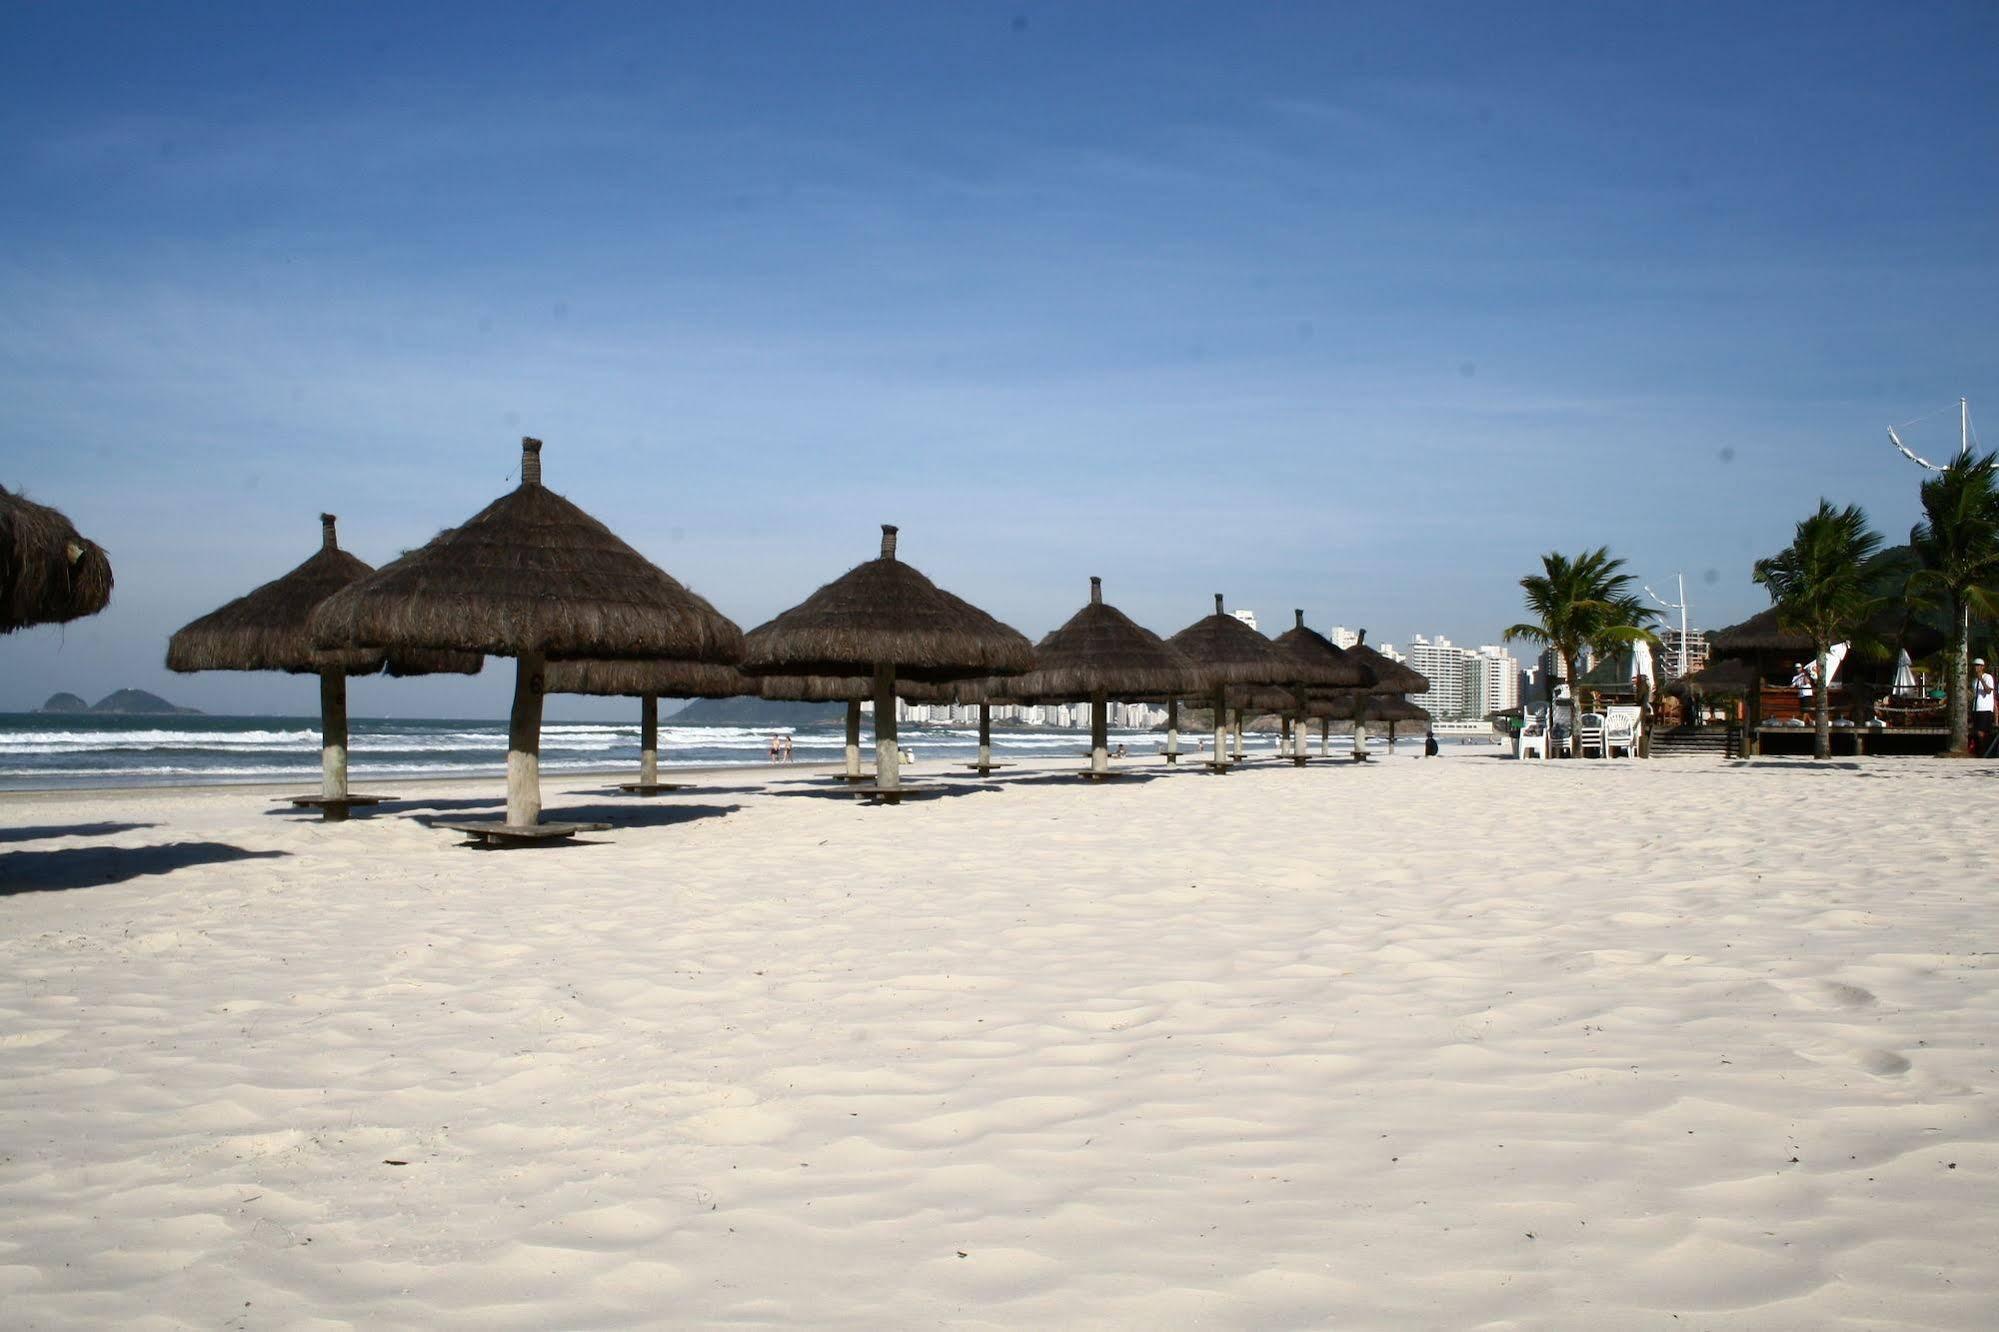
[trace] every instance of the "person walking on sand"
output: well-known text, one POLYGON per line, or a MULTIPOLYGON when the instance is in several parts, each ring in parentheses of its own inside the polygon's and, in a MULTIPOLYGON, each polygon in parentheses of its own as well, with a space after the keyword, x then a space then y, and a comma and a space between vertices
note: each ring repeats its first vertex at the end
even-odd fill
POLYGON ((772 733, 769 738, 767 748, 767 760, 774 764, 779 761, 780 749, 779 735, 772 733))
POLYGON ((1995 728, 1995 680, 1983 658, 1973 660, 1971 671, 1971 702, 1970 709, 1971 751, 1974 756, 1985 757, 1992 744, 1995 728))
POLYGON ((791 732, 783 733, 781 745, 781 761, 788 764, 794 761, 794 738, 791 732))

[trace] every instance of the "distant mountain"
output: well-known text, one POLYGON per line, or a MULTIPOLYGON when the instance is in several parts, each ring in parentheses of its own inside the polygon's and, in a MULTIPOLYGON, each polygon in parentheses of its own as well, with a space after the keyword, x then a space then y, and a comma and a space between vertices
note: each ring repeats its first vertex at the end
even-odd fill
POLYGON ((58 692, 48 698, 37 711, 43 713, 83 713, 89 711, 89 706, 83 698, 72 693, 58 692))
POLYGON ((144 690, 124 689, 113 692, 90 707, 89 711, 98 714, 125 715, 200 715, 199 709, 175 705, 156 695, 144 690))
POLYGON ((750 697, 695 700, 671 715, 673 724, 741 726, 746 728, 767 727, 795 727, 821 723, 837 723, 844 719, 845 705, 841 703, 812 703, 776 701, 750 697))

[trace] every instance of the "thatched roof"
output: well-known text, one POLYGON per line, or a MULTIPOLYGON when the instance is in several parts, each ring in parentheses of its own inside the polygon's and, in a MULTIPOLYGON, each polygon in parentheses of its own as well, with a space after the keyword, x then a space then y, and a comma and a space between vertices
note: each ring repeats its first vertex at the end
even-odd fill
POLYGON ((621 697, 726 698, 758 695, 758 682, 733 666, 648 659, 611 659, 607 660, 562 660, 549 662, 544 672, 544 693, 571 694, 621 697))
POLYGON ((1356 702, 1364 702, 1366 722, 1430 722, 1433 716, 1429 711, 1402 695, 1357 692, 1334 697, 1313 700, 1307 714, 1316 718, 1350 721, 1356 719, 1356 702))
POLYGON ((113 583, 112 569, 102 548, 80 535, 64 514, 0 487, 0 634, 37 624, 66 622, 99 612, 108 602, 113 583))
MULTIPOLYGON (((872 701, 875 696, 873 676, 749 676, 753 694, 775 701, 830 702, 872 701)), ((965 692, 970 682, 952 683, 928 683, 897 678, 895 689, 896 696, 906 701, 925 703, 950 702, 978 702, 978 698, 965 692)))
POLYGON ((1288 684, 1297 665, 1267 638, 1223 610, 1223 594, 1215 594, 1215 612, 1184 628, 1166 641, 1188 659, 1195 671, 1195 691, 1209 691, 1219 686, 1288 684))
POLYGON ((977 676, 1017 674, 1033 666, 1033 651, 1026 637, 967 602, 935 586, 924 574, 896 558, 897 527, 884 524, 880 557, 856 567, 745 636, 742 668, 753 675, 872 676, 877 664, 892 664, 898 678, 940 682, 977 676))
POLYGON ((1114 697, 1159 695, 1184 691, 1196 685, 1194 666, 1160 638, 1102 600, 1101 578, 1092 576, 1090 602, 1035 646, 1035 668, 1021 675, 991 682, 993 696, 1002 695, 1010 702, 1057 702, 1086 700, 1099 690, 1114 697))
MULTIPOLYGON (((334 593, 373 573, 372 567, 338 546, 335 515, 321 514, 321 548, 293 570, 181 628, 169 641, 166 664, 173 671, 237 670, 319 674, 332 669, 348 675, 367 675, 381 670, 390 655, 379 649, 322 649, 315 646, 306 624, 313 609, 334 593)), ((390 673, 401 676, 437 673, 477 674, 484 661, 479 655, 468 653, 414 652, 395 654, 390 673)))
POLYGON ((1294 628, 1278 636, 1275 641, 1279 650, 1295 663, 1300 672, 1285 682, 1293 685, 1368 688, 1376 684, 1376 674, 1371 667, 1305 625, 1302 609, 1294 609, 1294 628))
MULTIPOLYGON (((1807 660, 1814 651, 1809 636, 1782 628, 1776 608, 1770 607, 1737 624, 1707 634, 1711 659, 1782 655, 1794 660, 1807 660)), ((1914 656, 1923 656, 1941 649, 1948 637, 1912 614, 1905 601, 1888 598, 1867 624, 1869 637, 1892 648, 1907 648, 1914 656)))
POLYGON ((322 646, 446 649, 506 656, 541 653, 551 658, 656 658, 729 664, 741 653, 738 627, 571 502, 542 485, 539 440, 524 439, 520 485, 466 522, 327 599, 311 616, 312 637, 322 646))
POLYGON ((1738 658, 1714 661, 1702 670, 1669 682, 1664 686, 1667 692, 1685 695, 1695 693, 1718 696, 1746 695, 1759 684, 1760 676, 1753 663, 1738 658))
POLYGON ((1369 692, 1379 695, 1426 693, 1429 689, 1428 679, 1407 665, 1393 661, 1364 643, 1365 630, 1361 630, 1361 642, 1345 650, 1348 656, 1373 672, 1376 681, 1369 692))

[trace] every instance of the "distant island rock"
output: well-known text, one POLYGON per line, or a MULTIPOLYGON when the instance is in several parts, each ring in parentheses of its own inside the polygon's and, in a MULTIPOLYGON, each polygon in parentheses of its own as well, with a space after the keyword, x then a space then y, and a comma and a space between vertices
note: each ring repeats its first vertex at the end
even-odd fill
POLYGON ((844 703, 815 703, 768 700, 754 697, 740 697, 725 699, 697 699, 669 715, 673 724, 733 726, 749 728, 772 727, 798 727, 821 723, 837 723, 845 719, 844 703))
POLYGON ((108 695, 93 705, 87 705, 82 698, 72 693, 60 692, 51 696, 37 711, 50 714, 147 715, 201 715, 201 710, 176 705, 148 691, 123 688, 108 695))

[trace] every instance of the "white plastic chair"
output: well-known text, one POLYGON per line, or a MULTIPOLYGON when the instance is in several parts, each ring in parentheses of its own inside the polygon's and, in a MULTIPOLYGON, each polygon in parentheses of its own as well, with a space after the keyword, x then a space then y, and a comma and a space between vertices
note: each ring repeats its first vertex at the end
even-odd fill
POLYGON ((1549 756, 1549 739, 1544 720, 1539 715, 1529 714, 1523 718, 1523 728, 1517 737, 1517 748, 1516 757, 1520 759, 1537 758, 1545 761, 1549 756))
POLYGON ((1640 722, 1640 709, 1633 707, 1614 707, 1609 710, 1605 717, 1603 738, 1603 749, 1606 757, 1618 757, 1621 750, 1623 757, 1635 757, 1637 752, 1637 735, 1640 722))
POLYGON ((1605 746, 1605 718, 1599 713, 1584 713, 1580 720, 1580 752, 1583 757, 1604 757, 1607 753, 1605 746))

